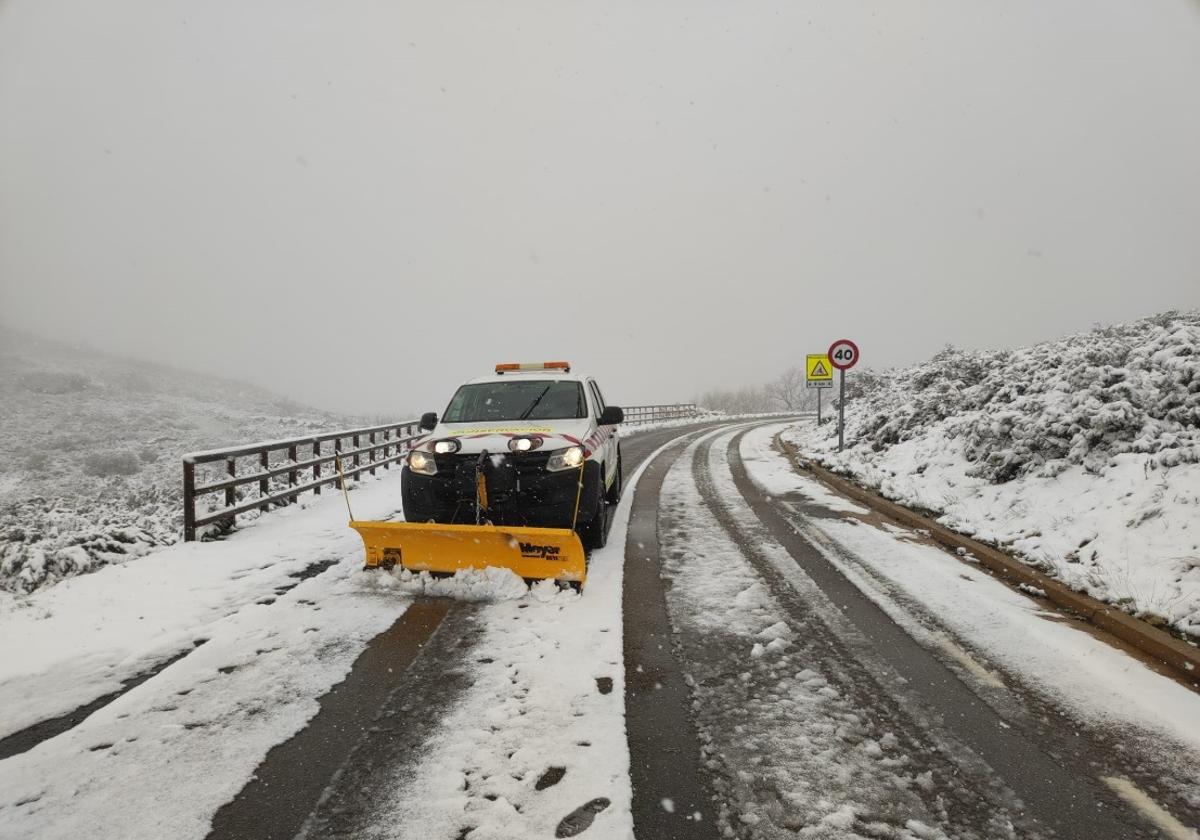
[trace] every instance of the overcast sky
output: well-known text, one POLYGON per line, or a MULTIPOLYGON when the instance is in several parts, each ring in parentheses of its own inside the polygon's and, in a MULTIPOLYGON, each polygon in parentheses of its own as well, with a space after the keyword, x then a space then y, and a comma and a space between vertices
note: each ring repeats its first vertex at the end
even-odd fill
POLYGON ((1200 4, 1193 0, 829 0, 825 2, 409 2, 386 0, 0 0, 0 321, 108 349, 254 381, 328 409, 385 413, 440 409, 456 383, 499 362, 565 358, 598 377, 612 403, 683 401, 710 387, 760 382, 843 335, 859 341, 866 364, 885 366, 923 359, 948 342, 969 347, 1016 346, 1169 308, 1200 307, 1200 4))

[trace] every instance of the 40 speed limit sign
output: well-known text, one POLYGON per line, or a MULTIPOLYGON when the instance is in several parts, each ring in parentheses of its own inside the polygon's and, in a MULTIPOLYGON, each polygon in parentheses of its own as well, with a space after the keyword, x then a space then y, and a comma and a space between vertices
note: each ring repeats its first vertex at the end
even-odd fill
POLYGON ((859 349, 855 342, 848 339, 841 339, 833 343, 830 347, 828 353, 831 364, 836 368, 843 371, 853 367, 859 360, 859 349))
POLYGON ((848 339, 840 339, 832 343, 827 354, 831 364, 840 371, 839 379, 838 420, 839 453, 844 449, 844 425, 845 385, 846 371, 858 362, 860 355, 859 349, 856 343, 848 339))

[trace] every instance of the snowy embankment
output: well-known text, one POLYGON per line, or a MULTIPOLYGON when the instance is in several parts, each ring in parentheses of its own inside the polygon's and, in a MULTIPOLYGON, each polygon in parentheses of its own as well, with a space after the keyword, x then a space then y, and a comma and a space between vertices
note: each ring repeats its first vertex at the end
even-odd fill
POLYGON ((904 370, 850 375, 868 383, 863 395, 846 403, 846 451, 838 454, 835 424, 800 424, 783 434, 805 456, 909 507, 931 511, 941 524, 1008 551, 1074 588, 1137 615, 1200 638, 1200 313, 1163 315, 1013 351, 945 351, 929 361, 904 370))
POLYGON ((181 458, 185 452, 221 444, 299 436, 353 426, 359 421, 301 406, 251 385, 136 361, 0 329, 0 514, 0 590, 25 594, 70 577, 143 556, 179 541, 182 530, 181 458))

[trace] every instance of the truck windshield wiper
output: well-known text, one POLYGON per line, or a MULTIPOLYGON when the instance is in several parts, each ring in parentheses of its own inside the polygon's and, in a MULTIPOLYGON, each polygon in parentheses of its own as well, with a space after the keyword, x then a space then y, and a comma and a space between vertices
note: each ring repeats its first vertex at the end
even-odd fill
POLYGON ((522 413, 518 419, 523 420, 528 419, 529 417, 545 395, 546 395, 552 386, 548 385, 538 396, 532 403, 527 410, 522 413))

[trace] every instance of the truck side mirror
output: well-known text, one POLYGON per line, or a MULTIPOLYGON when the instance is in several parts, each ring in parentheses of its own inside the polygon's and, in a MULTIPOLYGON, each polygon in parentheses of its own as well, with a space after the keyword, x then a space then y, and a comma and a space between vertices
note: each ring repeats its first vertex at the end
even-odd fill
POLYGON ((433 412, 429 412, 422 415, 419 425, 422 430, 432 431, 437 426, 438 420, 438 415, 433 412))
POLYGON ((623 422, 623 410, 615 406, 608 406, 603 410, 597 424, 603 426, 617 425, 623 422))

